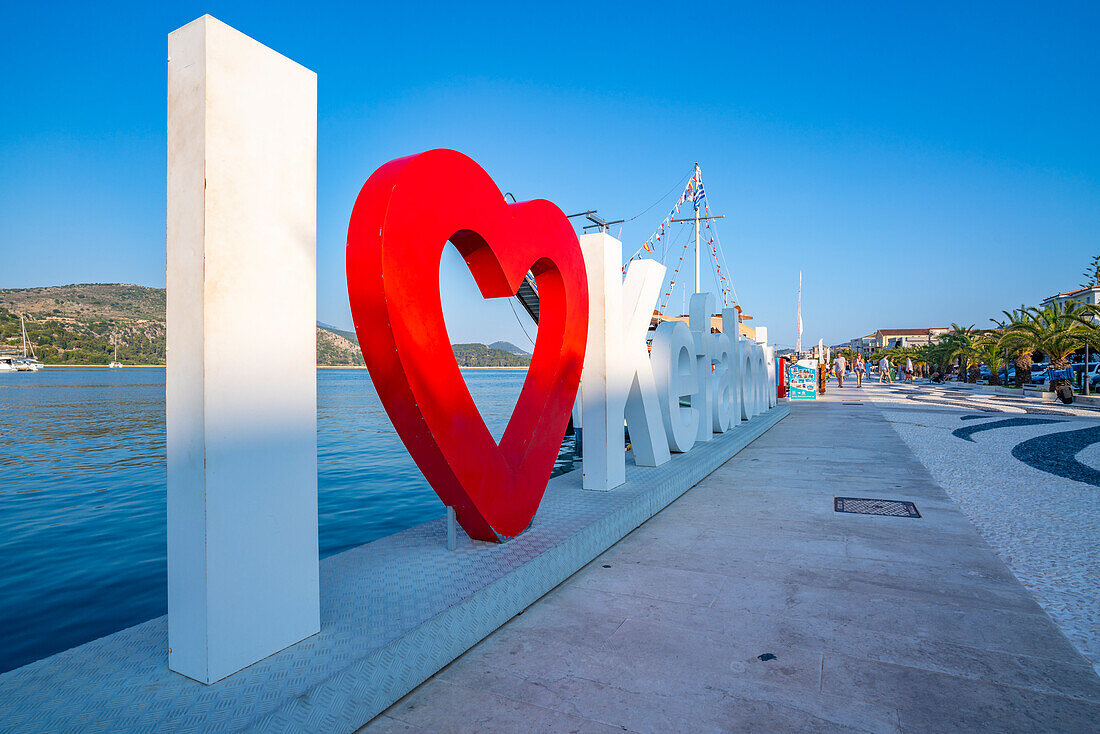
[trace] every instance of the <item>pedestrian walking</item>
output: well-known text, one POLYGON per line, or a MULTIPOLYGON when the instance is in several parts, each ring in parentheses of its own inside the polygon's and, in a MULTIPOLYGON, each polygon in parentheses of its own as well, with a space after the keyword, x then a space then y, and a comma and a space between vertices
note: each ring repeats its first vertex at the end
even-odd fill
POLYGON ((864 364, 862 355, 857 355, 854 364, 854 370, 858 388, 862 386, 862 382, 864 369, 864 364))
POLYGON ((906 359, 905 370, 906 375, 905 382, 912 384, 913 382, 913 364, 911 358, 907 357, 906 359))
POLYGON ((843 381, 847 365, 846 360, 843 354, 838 353, 833 363, 833 368, 834 368, 838 383, 838 388, 843 388, 843 381))
POLYGON ((890 370, 891 368, 890 363, 886 356, 884 355, 879 362, 880 383, 890 383, 890 370))

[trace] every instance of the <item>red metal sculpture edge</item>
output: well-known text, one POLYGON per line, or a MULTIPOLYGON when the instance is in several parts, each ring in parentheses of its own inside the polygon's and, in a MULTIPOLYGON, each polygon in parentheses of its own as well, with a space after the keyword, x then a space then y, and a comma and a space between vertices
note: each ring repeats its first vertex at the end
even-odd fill
POLYGON ((563 438, 579 384, 588 328, 587 278, 577 237, 565 215, 551 202, 539 200, 508 204, 490 176, 468 157, 452 150, 434 150, 386 163, 367 179, 352 210, 347 243, 347 280, 355 328, 371 378, 390 419, 424 476, 445 504, 455 509, 458 522, 473 539, 496 541, 515 536, 528 527, 541 501, 563 438), (442 253, 448 239, 459 249, 485 298, 514 296, 528 269, 535 275, 540 301, 540 321, 532 361, 520 396, 499 446, 492 438, 467 388, 452 351, 443 315, 438 278, 442 253))

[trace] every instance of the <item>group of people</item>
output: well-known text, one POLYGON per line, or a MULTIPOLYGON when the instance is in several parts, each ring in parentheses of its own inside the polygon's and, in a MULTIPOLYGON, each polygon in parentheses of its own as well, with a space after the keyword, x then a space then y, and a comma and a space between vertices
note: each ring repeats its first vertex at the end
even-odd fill
MULTIPOLYGON (((871 378, 872 370, 872 363, 864 360, 862 355, 857 355, 853 363, 849 365, 847 358, 842 354, 838 353, 834 359, 831 368, 831 372, 837 379, 838 387, 843 388, 845 378, 849 370, 855 373, 856 381, 856 387, 861 387, 864 377, 871 378)), ((880 383, 889 383, 895 380, 895 372, 894 367, 884 355, 877 364, 880 383)), ((897 364, 896 379, 902 380, 906 383, 912 383, 914 368, 911 358, 906 357, 903 363, 900 359, 897 364)))

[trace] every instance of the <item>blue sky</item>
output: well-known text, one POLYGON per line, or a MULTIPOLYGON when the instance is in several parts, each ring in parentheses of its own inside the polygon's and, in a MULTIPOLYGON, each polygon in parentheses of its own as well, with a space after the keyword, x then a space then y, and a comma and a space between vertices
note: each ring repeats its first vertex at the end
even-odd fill
MULTIPOLYGON (((452 147, 471 155, 507 190, 522 198, 549 198, 569 213, 594 207, 609 218, 634 217, 700 163, 713 209, 727 215, 718 227, 742 306, 781 344, 793 344, 798 270, 804 270, 804 341, 837 342, 881 328, 981 323, 1007 309, 1075 286, 1088 259, 1100 248, 1100 4, 928 3, 666 4, 382 4, 182 3, 112 4, 107 11, 88 3, 8 5, 0 40, 0 288, 96 281, 164 285, 166 34, 207 12, 319 73, 318 244, 318 318, 350 326, 342 259, 348 216, 359 187, 377 166, 395 157, 435 147, 452 147)), ((500 301, 483 303, 456 257, 444 261, 442 280, 452 341, 526 340, 510 308, 500 301)), ((662 218, 675 194, 621 229, 625 250, 632 252, 662 218)))

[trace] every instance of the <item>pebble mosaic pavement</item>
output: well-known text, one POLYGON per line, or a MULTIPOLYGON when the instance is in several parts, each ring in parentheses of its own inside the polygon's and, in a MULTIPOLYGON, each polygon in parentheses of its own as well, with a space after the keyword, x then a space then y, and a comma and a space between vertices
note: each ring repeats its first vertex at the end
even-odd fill
POLYGON ((871 384, 859 391, 861 398, 876 403, 892 426, 1071 641, 1100 673, 1100 466, 1100 410, 992 395, 919 384, 912 386, 871 384))

